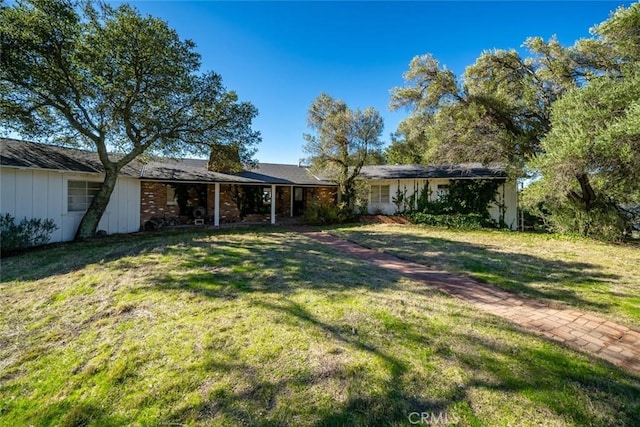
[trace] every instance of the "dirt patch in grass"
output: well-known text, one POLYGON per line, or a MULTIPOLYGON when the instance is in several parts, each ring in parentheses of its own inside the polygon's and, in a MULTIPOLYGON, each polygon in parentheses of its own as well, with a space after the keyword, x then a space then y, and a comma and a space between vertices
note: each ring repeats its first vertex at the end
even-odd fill
POLYGON ((410 224, 409 220, 405 218, 400 216, 384 215, 362 215, 359 219, 360 222, 364 224, 410 224))

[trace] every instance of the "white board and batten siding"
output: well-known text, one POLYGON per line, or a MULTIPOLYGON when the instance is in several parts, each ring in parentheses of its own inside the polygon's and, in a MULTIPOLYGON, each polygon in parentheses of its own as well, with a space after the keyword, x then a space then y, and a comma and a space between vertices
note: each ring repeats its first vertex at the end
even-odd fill
MULTIPOLYGON (((101 182, 103 178, 100 174, 55 171, 49 170, 8 167, 4 166, 0 168, 0 214, 8 213, 15 217, 17 223, 24 218, 52 218, 58 227, 51 235, 51 242, 68 241, 73 240, 84 212, 69 211, 68 181, 77 181, 101 182)), ((119 177, 107 208, 98 226, 98 230, 104 230, 109 234, 134 232, 140 230, 140 183, 138 179, 130 177, 119 177)))
MULTIPOLYGON (((408 199, 416 191, 419 195, 427 182, 428 182, 430 193, 430 201, 436 200, 438 196, 438 186, 444 186, 448 185, 450 180, 446 178, 440 178, 436 179, 411 179, 369 180, 368 181, 372 188, 389 185, 389 191, 388 200, 372 200, 376 197, 371 193, 369 198, 368 213, 373 214, 380 213, 390 215, 397 213, 397 206, 393 201, 398 193, 398 188, 402 193, 406 187, 408 199)), ((492 218, 498 223, 500 219, 500 210, 499 205, 504 204, 505 208, 504 215, 504 219, 506 226, 513 230, 517 230, 517 194, 516 183, 512 180, 508 180, 498 188, 497 195, 497 203, 490 205, 489 212, 492 218)))

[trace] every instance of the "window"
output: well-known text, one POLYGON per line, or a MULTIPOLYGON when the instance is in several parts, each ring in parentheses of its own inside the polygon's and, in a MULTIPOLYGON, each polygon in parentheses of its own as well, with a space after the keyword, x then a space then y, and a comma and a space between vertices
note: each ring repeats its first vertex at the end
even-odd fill
POLYGON ((167 205, 177 205, 177 203, 176 188, 170 185, 166 185, 167 193, 167 205))
POLYGON ((390 185, 371 185, 371 204, 389 204, 390 185))
POLYGON ((68 212, 85 212, 102 185, 100 182, 82 181, 68 181, 68 212))
POLYGON ((446 185, 440 184, 438 185, 437 186, 436 195, 437 199, 440 199, 447 196, 449 193, 449 185, 446 185))

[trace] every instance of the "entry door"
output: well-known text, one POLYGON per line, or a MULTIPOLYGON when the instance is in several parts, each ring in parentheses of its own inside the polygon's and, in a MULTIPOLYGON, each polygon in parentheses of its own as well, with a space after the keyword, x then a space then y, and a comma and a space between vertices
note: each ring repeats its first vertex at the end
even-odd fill
POLYGON ((294 187, 294 193, 293 212, 294 216, 300 216, 304 213, 305 203, 305 188, 301 187, 294 187))

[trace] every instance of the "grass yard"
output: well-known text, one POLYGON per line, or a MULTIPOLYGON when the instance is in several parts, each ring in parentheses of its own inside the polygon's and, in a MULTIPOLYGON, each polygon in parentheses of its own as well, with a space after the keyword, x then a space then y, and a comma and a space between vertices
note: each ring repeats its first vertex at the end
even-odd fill
POLYGON ((549 302, 578 307, 582 310, 594 312, 640 331, 640 245, 629 244, 623 245, 609 244, 581 238, 547 234, 517 233, 502 231, 467 231, 411 225, 378 224, 372 225, 342 227, 328 230, 332 233, 370 248, 378 249, 427 266, 434 269, 461 273, 514 292, 549 302))
MULTIPOLYGON (((270 227, 264 228, 110 237, 85 243, 53 247, 2 260, 0 292, 0 425, 147 425, 370 426, 450 423, 463 426, 640 425, 640 379, 601 361, 544 340, 438 292, 336 253, 298 234, 270 227)), ((430 237, 415 230, 388 242, 391 249, 408 240, 417 244, 415 256, 423 258, 430 240, 452 246, 463 244, 450 237, 430 237)), ((390 239, 391 228, 339 229, 350 237, 371 240, 390 239)), ((502 254, 496 247, 466 242, 470 252, 502 254)), ((547 258, 533 254, 525 266, 547 258)), ((578 259, 566 263, 585 263, 590 260, 578 259)), ((616 269, 602 274, 624 274, 616 269)))

